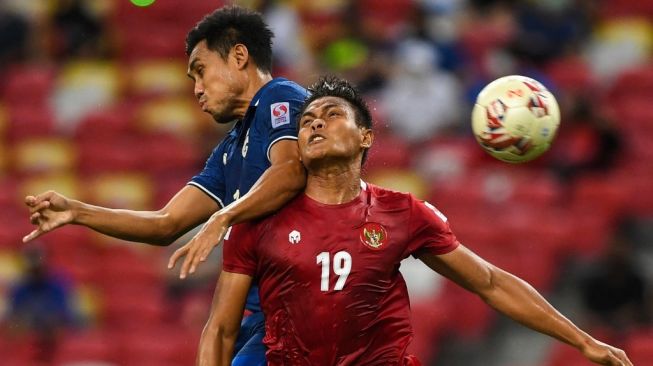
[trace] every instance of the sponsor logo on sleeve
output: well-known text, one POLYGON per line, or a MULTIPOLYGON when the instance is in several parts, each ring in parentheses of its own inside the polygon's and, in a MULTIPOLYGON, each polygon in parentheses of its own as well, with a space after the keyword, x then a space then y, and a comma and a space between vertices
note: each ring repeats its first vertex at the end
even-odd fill
POLYGON ((290 109, 289 102, 281 102, 279 103, 275 103, 270 105, 271 121, 272 127, 276 128, 280 126, 285 125, 290 123, 290 109))

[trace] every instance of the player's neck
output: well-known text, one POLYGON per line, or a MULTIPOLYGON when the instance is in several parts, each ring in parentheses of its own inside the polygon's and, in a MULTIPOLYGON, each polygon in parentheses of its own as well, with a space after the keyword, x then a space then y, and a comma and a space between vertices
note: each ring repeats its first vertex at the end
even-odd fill
POLYGON ((248 70, 248 77, 249 81, 248 86, 245 92, 245 95, 248 101, 248 106, 256 94, 261 88, 273 79, 271 74, 262 71, 257 68, 252 69, 248 70))
POLYGON ((349 166, 345 167, 339 166, 333 166, 310 170, 307 177, 307 184, 305 190, 305 194, 314 200, 324 204, 340 204, 349 202, 356 198, 360 193, 361 186, 360 179, 360 165, 358 162, 358 166, 349 166))
POLYGON ((260 71, 257 67, 247 71, 247 85, 236 100, 234 110, 238 119, 242 119, 245 115, 255 95, 262 87, 273 79, 271 74, 260 71))

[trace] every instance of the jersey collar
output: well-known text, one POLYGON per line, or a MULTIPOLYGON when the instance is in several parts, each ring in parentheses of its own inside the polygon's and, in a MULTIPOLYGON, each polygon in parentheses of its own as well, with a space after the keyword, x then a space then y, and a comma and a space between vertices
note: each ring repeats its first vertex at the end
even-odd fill
POLYGON ((259 104, 261 98, 263 94, 266 90, 275 85, 281 82, 286 81, 288 80, 282 77, 278 77, 271 80, 261 87, 254 96, 251 101, 249 107, 252 108, 256 108, 259 104))

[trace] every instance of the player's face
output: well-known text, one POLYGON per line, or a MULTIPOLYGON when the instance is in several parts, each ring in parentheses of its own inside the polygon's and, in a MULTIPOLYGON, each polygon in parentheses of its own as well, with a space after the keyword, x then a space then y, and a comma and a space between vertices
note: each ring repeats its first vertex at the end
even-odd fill
POLYGON ((234 113, 237 99, 243 91, 242 75, 230 54, 225 61, 217 52, 208 49, 207 43, 204 39, 196 45, 189 57, 188 75, 194 82, 194 93, 203 111, 210 114, 219 123, 227 123, 239 118, 234 113))
POLYGON ((305 110, 301 117, 299 124, 298 141, 303 162, 308 167, 315 161, 329 159, 350 161, 355 158, 361 156, 363 150, 371 145, 372 137, 371 130, 357 126, 355 119, 355 112, 353 108, 346 100, 335 97, 325 97, 313 101, 305 110))

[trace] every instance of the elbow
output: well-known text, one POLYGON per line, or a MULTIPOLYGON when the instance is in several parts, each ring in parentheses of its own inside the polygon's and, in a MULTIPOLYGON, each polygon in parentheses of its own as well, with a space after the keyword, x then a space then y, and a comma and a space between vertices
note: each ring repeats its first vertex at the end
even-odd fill
POLYGON ((491 264, 486 270, 487 272, 484 281, 477 287, 475 292, 487 303, 491 302, 494 294, 496 293, 500 285, 501 270, 491 264))
POLYGON ((159 218, 156 223, 157 227, 156 234, 152 239, 153 244, 160 246, 169 246, 173 243, 183 234, 180 229, 178 224, 171 219, 169 214, 160 211, 158 214, 159 218))
POLYGON ((233 325, 226 321, 218 320, 216 321, 209 321, 209 322, 203 331, 203 337, 207 337, 208 339, 212 339, 220 344, 226 345, 235 343, 239 330, 239 324, 233 325))

